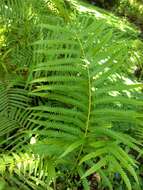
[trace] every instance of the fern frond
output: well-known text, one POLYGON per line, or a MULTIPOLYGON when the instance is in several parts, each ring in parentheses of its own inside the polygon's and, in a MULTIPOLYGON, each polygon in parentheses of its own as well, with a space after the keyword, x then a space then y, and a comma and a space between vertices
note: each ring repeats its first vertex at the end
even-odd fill
MULTIPOLYGON (((141 84, 135 84, 131 85, 125 84, 121 76, 123 71, 124 64, 128 58, 128 46, 120 44, 120 41, 115 41, 113 37, 112 30, 108 32, 100 23, 96 22, 91 18, 82 18, 79 16, 77 24, 71 23, 65 26, 63 31, 61 27, 52 25, 42 25, 41 30, 47 31, 47 35, 34 44, 35 52, 35 57, 29 80, 29 82, 32 96, 39 96, 45 99, 47 103, 43 105, 32 108, 37 117, 36 120, 30 120, 42 128, 37 130, 37 134, 41 134, 41 139, 46 135, 51 143, 44 146, 50 149, 64 141, 67 146, 62 146, 63 155, 57 147, 57 154, 66 159, 71 156, 74 151, 74 160, 75 164, 74 169, 79 162, 79 168, 84 162, 88 165, 88 161, 93 161, 93 166, 84 174, 82 179, 95 172, 101 171, 103 173, 105 168, 113 168, 113 172, 119 172, 129 190, 131 189, 131 185, 127 175, 128 171, 138 185, 138 180, 135 171, 136 163, 126 152, 122 147, 126 146, 140 153, 140 145, 136 140, 127 135, 114 131, 119 122, 136 125, 141 125, 142 121, 142 114, 137 112, 136 104, 141 108, 142 104, 140 100, 128 97, 124 92, 125 89, 132 93, 137 88, 141 87, 141 84), (100 147, 92 146, 93 142, 101 143, 100 147), (65 45, 65 41, 72 41, 72 43, 65 45), (80 145, 79 138, 85 139, 80 145), (106 123, 110 125, 111 129, 105 126, 106 123), (116 90, 116 96, 111 94, 116 90), (105 139, 105 143, 102 144, 103 139, 105 139), (51 139, 58 139, 55 142, 51 139), (83 34, 82 30, 87 31, 83 34), (113 159, 113 163, 109 160, 113 159), (132 110, 133 106, 136 108, 132 110)), ((108 176, 103 175, 111 189, 111 184, 108 180, 108 176)), ((51 154, 49 150, 46 155, 51 154)), ((82 170, 79 170, 81 175, 82 170)))
POLYGON ((8 149, 8 148, 12 149, 16 149, 18 146, 22 148, 22 146, 29 138, 28 136, 24 135, 24 131, 32 127, 32 123, 28 120, 31 116, 31 111, 26 110, 29 108, 29 107, 31 103, 31 99, 28 95, 28 91, 26 89, 25 90, 23 85, 19 86, 18 82, 17 85, 13 83, 1 83, 0 86, 0 136, 1 137, 0 144, 1 148, 8 149))
POLYGON ((15 154, 17 153, 13 153, 10 155, 4 155, 6 154, 1 155, 1 160, 0 158, 1 163, 0 170, 0 176, 4 178, 2 179, 9 182, 6 182, 10 185, 11 185, 16 188, 17 186, 17 188, 21 186, 21 189, 27 190, 32 189, 36 189, 41 190, 48 187, 48 185, 50 189, 50 184, 53 180, 55 176, 54 166, 51 160, 49 159, 48 163, 45 159, 45 161, 41 158, 39 156, 35 156, 27 153, 23 153, 15 154))

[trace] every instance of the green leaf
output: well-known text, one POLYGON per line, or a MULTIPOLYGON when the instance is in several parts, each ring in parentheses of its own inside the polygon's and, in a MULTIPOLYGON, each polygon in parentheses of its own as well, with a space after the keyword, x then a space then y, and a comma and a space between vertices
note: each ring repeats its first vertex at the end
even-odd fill
POLYGON ((108 159, 111 157, 107 156, 103 158, 88 170, 85 172, 85 174, 81 177, 84 178, 92 174, 97 171, 101 168, 106 165, 108 160, 108 159))
POLYGON ((59 158, 63 158, 64 157, 68 154, 75 150, 76 149, 80 146, 84 144, 84 140, 81 140, 77 141, 71 144, 65 151, 62 155, 61 154, 59 158))

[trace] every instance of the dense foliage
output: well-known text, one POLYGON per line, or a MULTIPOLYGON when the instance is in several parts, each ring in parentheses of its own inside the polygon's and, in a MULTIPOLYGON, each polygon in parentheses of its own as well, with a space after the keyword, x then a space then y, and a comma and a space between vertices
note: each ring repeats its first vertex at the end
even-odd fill
POLYGON ((0 9, 0 46, 1 50, 0 55, 0 190, 63 190, 69 189, 74 190, 83 189, 87 190, 91 189, 108 190, 117 189, 137 190, 142 189, 142 175, 143 169, 141 165, 142 157, 142 149, 143 131, 142 126, 143 114, 142 110, 143 102, 143 98, 141 90, 143 85, 138 77, 138 83, 134 75, 134 68, 141 65, 141 50, 142 44, 137 38, 139 32, 127 23, 122 22, 115 16, 97 8, 93 9, 89 6, 76 1, 50 0, 52 1, 40 0, 1 0, 0 9))

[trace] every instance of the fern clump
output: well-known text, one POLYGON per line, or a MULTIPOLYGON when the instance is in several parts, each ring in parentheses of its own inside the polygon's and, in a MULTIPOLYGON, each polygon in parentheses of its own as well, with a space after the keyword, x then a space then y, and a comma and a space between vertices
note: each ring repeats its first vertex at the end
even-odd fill
MULTIPOLYGON (((138 163, 135 157, 131 156, 132 150, 137 155, 141 154, 141 143, 128 132, 131 130, 136 131, 142 127, 142 120, 143 116, 140 111, 143 104, 138 95, 138 91, 143 85, 132 81, 131 85, 127 83, 128 71, 127 67, 130 67, 130 59, 131 45, 133 41, 133 35, 126 37, 125 33, 121 33, 113 27, 107 28, 107 23, 95 18, 92 14, 79 12, 74 7, 76 15, 72 18, 66 16, 65 4, 54 1, 52 6, 56 8, 52 11, 51 4, 48 11, 49 16, 45 14, 47 2, 39 1, 44 3, 40 12, 36 12, 37 16, 34 22, 35 36, 35 40, 32 39, 28 44, 31 53, 28 57, 29 48, 24 55, 29 58, 25 66, 16 64, 16 68, 7 72, 4 76, 9 76, 9 80, 4 79, 0 85, 0 109, 1 153, 2 167, 0 167, 1 178, 10 185, 23 189, 65 189, 73 186, 87 190, 91 188, 91 186, 112 189, 114 188, 114 181, 120 180, 124 184, 126 189, 131 190, 134 183, 139 187, 139 181, 137 173, 138 163), (13 76, 18 76, 18 80, 13 80, 13 76), (95 181, 96 185, 89 183, 95 181)), ((36 11, 37 7, 31 4, 32 8, 36 11)))

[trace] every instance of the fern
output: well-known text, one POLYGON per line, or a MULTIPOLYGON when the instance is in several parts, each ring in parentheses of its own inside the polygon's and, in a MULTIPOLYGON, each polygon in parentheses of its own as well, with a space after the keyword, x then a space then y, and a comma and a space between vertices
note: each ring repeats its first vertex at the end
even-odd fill
POLYGON ((52 162, 52 159, 51 161, 49 160, 47 165, 47 161, 37 156, 32 155, 27 153, 23 154, 24 153, 18 154, 13 153, 12 155, 1 155, 1 163, 0 172, 3 176, 3 180, 8 181, 9 185, 11 185, 15 187, 22 187, 19 189, 39 189, 37 190, 43 189, 47 189, 49 186, 51 182, 51 180, 53 180, 55 176, 54 166, 52 162), (52 163, 49 165, 50 161, 52 163))
POLYGON ((1 103, 0 112, 0 126, 1 124, 0 131, 0 135, 1 139, 0 144, 2 149, 3 147, 5 150, 9 149, 13 150, 17 148, 22 148, 22 145, 29 139, 28 135, 25 135, 25 131, 28 130, 31 125, 31 122, 29 122, 30 114, 31 116, 31 111, 26 110, 28 109, 31 103, 31 99, 28 96, 28 92, 25 88, 25 85, 22 83, 14 83, 6 82, 0 84, 0 105, 1 103))
MULTIPOLYGON (((56 150, 57 159, 73 160, 69 164, 73 165, 72 171, 79 170, 79 174, 83 173, 80 168, 85 163, 88 169, 80 179, 84 179, 88 176, 96 172, 101 172, 101 176, 108 179, 109 173, 106 177, 104 170, 111 170, 112 174, 118 171, 126 185, 127 189, 131 189, 131 183, 128 177, 128 171, 133 177, 137 184, 139 184, 135 169, 137 165, 136 161, 127 154, 123 147, 126 146, 140 153, 139 143, 134 139, 129 136, 116 131, 118 123, 120 121, 123 125, 127 123, 141 125, 143 115, 133 110, 127 109, 127 105, 135 106, 136 102, 140 107, 143 103, 139 100, 133 100, 123 93, 127 89, 131 91, 142 86, 141 84, 126 85, 121 77, 124 64, 128 58, 128 46, 122 44, 112 38, 112 31, 108 31, 98 22, 91 18, 81 18, 80 15, 76 24, 72 23, 64 26, 64 30, 60 25, 41 25, 41 31, 47 31, 47 34, 34 44, 35 54, 35 61, 31 70, 29 81, 32 90, 31 95, 39 96, 45 99, 47 103, 33 108, 36 119, 31 121, 41 127, 36 132, 41 135, 41 139, 45 145, 43 150, 43 155, 54 155, 56 150), (50 151, 55 146, 55 151, 50 151), (48 151, 44 151, 45 147, 48 151)), ((37 148, 35 144, 36 152, 39 152, 37 148)), ((111 182, 108 183, 111 189, 111 182)))
POLYGON ((52 0, 50 5, 48 1, 23 1, 11 0, 9 1, 3 1, 0 6, 1 14, 0 19, 8 32, 7 37, 5 34, 5 44, 9 49, 2 55, 1 62, 2 72, 4 71, 0 81, 0 147, 1 155, 0 178, 7 189, 11 186, 17 189, 27 190, 30 189, 56 189, 62 180, 67 184, 61 188, 70 188, 69 179, 73 179, 80 176, 77 186, 86 190, 90 189, 89 179, 93 176, 99 176, 96 180, 102 188, 106 188, 113 189, 115 174, 118 173, 128 190, 132 190, 132 183, 139 187, 138 176, 136 170, 138 167, 138 162, 131 156, 130 151, 134 151, 139 157, 142 153, 141 144, 129 134, 126 126, 138 133, 142 128, 142 120, 143 116, 140 110, 143 104, 136 92, 143 86, 134 82, 127 84, 125 80, 128 76, 128 71, 127 67, 130 67, 130 55, 131 45, 135 36, 134 31, 124 26, 127 31, 121 33, 116 18, 106 14, 111 23, 106 22, 104 13, 98 10, 99 18, 96 18, 97 10, 90 11, 96 15, 89 13, 90 9, 87 8, 85 13, 81 11, 82 5, 62 1, 52 0), (66 9, 68 5, 74 10, 75 16, 72 17, 72 11, 69 16, 66 9), (30 145, 30 139, 36 138, 34 144, 30 145), (16 43, 19 36, 19 40, 17 45, 13 47, 16 43), (22 21, 22 31, 19 27, 22 21), (121 131, 120 126, 125 129, 121 131), (59 179, 62 175, 64 179, 59 179), (101 14, 104 15, 102 19, 101 14), (14 31, 17 32, 15 36, 14 31))

